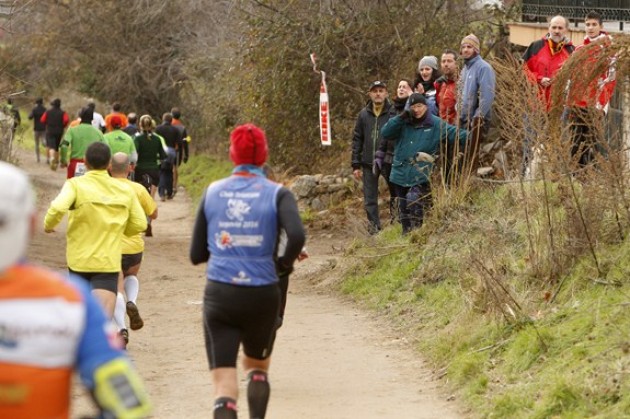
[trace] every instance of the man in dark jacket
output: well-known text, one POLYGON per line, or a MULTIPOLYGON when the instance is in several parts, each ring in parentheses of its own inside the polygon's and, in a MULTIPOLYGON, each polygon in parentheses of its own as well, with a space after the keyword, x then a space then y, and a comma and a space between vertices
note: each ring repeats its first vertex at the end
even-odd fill
MULTIPOLYGON (((46 111, 46 109, 43 104, 43 100, 41 97, 36 99, 36 104, 29 114, 28 119, 33 121, 34 138, 36 158, 38 163, 40 162, 40 144, 45 145, 45 134, 46 128, 45 124, 41 122, 41 118, 46 111)), ((49 164, 48 157, 47 155, 47 164, 49 164)))
POLYGON ((381 225, 378 206, 378 182, 380 174, 378 170, 373 173, 372 166, 375 155, 375 151, 380 141, 380 130, 397 112, 388 100, 388 93, 386 84, 381 81, 374 81, 370 86, 368 94, 370 99, 364 109, 359 113, 355 127, 352 142, 352 166, 355 179, 363 181, 364 206, 368 220, 368 230, 369 234, 375 234, 381 229, 381 225))
POLYGON ((58 154, 60 145, 65 129, 69 122, 69 116, 61 107, 61 100, 57 98, 51 102, 51 106, 43 115, 40 120, 46 127, 46 140, 48 159, 50 162, 50 166, 53 171, 56 171, 59 163, 59 156, 58 154))
POLYGON ((177 158, 177 154, 176 150, 180 147, 182 132, 172 124, 173 117, 171 113, 165 113, 162 119, 162 123, 156 128, 155 132, 165 140, 167 158, 162 164, 160 170, 160 180, 158 190, 160 197, 163 201, 167 199, 172 199, 174 195, 174 184, 176 184, 177 174, 177 167, 176 162, 177 158))

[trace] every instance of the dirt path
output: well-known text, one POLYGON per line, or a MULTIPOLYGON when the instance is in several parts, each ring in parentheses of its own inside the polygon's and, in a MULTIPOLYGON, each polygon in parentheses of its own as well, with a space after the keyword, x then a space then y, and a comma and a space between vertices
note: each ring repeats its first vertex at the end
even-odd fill
MULTIPOLYGON (((465 417, 454 403, 450 402, 421 360, 405 346, 405 342, 392 334, 384 323, 309 284, 308 277, 327 275, 344 245, 333 237, 310 231, 307 245, 311 257, 299 264, 292 278, 285 322, 276 342, 271 371, 272 394, 267 417, 293 419, 333 418, 338 419, 401 418, 405 419, 438 418, 444 419, 465 417)), ((187 255, 192 221, 190 199, 182 192, 172 201, 158 203, 159 217, 153 225, 154 237, 147 238, 145 257, 140 274, 141 287, 138 305, 145 321, 145 328, 131 333, 128 350, 147 386, 155 407, 154 418, 211 418, 212 394, 202 335, 201 316, 201 300, 204 283, 204 266, 191 266, 187 255)), ((49 202, 58 192, 65 178, 64 171, 53 172, 43 164, 36 164, 33 152, 19 154, 21 166, 28 171, 39 190, 38 198, 42 217, 49 202)), ((65 269, 65 222, 54 235, 37 232, 29 252, 29 260, 56 269, 65 269)), ((93 411, 86 396, 78 388, 73 396, 73 418, 89 414, 93 411)), ((248 417, 244 396, 245 382, 241 380, 240 417, 248 417)))

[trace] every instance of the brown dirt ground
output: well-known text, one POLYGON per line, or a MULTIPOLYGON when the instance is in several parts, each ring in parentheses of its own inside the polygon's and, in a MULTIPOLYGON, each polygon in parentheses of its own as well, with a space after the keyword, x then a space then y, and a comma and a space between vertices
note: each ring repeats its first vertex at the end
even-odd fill
MULTIPOLYGON (((307 246, 311 257, 297 265, 291 281, 285 322, 276 341, 270 374, 272 394, 267 417, 272 418, 333 418, 337 419, 404 418, 461 418, 466 416, 421 358, 411 350, 408 342, 374 314, 363 311, 332 293, 329 286, 339 274, 343 250, 348 238, 338 229, 308 232, 307 246)), ((128 352, 145 383, 154 405, 154 418, 210 418, 213 398, 202 334, 201 302, 204 285, 204 267, 190 265, 188 251, 194 205, 181 188, 174 201, 158 202, 159 216, 153 225, 154 237, 146 239, 145 258, 139 275, 141 286, 138 304, 145 322, 145 328, 131 333, 128 352)), ((65 171, 52 172, 44 163, 37 164, 32 152, 18 152, 19 164, 28 171, 37 189, 41 219, 49 203, 59 191, 65 178, 65 171)), ((59 270, 65 270, 65 220, 55 234, 44 234, 41 225, 30 247, 29 261, 59 270)), ((84 391, 76 384, 73 393, 73 418, 93 414, 93 407, 84 391)), ((240 416, 247 417, 247 404, 244 397, 245 381, 241 379, 240 416)))

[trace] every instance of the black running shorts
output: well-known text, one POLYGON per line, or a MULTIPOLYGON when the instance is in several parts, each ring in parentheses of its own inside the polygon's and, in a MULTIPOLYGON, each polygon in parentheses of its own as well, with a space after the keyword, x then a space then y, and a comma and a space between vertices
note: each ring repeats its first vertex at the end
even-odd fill
POLYGON ((51 133, 46 133, 46 146, 50 149, 54 149, 55 151, 59 151, 60 144, 63 136, 63 133, 57 133, 59 134, 51 133))
POLYGON ((134 177, 136 182, 141 183, 142 177, 145 173, 149 176, 151 181, 151 185, 158 187, 159 182, 160 173, 159 175, 159 169, 145 169, 137 168, 136 166, 134 177))
POLYGON ((131 254, 123 254, 122 257, 121 261, 122 269, 123 274, 128 271, 131 267, 135 266, 141 263, 143 256, 143 252, 139 252, 141 253, 131 254))
POLYGON ((248 357, 260 360, 266 359, 271 355, 275 338, 280 299, 280 289, 277 284, 259 287, 238 286, 208 280, 205 290, 203 311, 204 315, 204 333, 206 348, 210 369, 222 367, 236 367, 239 346, 242 342, 244 352, 248 357))
POLYGON ((79 272, 69 269, 69 273, 76 275, 84 279, 89 282, 92 289, 101 289, 113 292, 115 295, 117 291, 118 272, 113 273, 91 272, 79 272))

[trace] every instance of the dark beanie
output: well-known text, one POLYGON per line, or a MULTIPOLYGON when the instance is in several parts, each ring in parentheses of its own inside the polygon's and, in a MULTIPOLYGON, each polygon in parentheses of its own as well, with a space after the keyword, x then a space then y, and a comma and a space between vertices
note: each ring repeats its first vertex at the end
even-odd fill
POLYGON ((419 93, 414 93, 410 95, 408 103, 410 107, 416 104, 420 103, 424 105, 428 105, 426 99, 424 95, 419 93))
POLYGON ((93 113, 92 109, 86 106, 82 108, 79 115, 82 123, 90 123, 93 119, 93 113))
POLYGON ((258 166, 262 166, 267 159, 268 153, 268 149, 266 137, 264 131, 255 125, 251 124, 245 124, 235 128, 232 132, 230 138, 230 157, 235 165, 250 164, 258 166))

